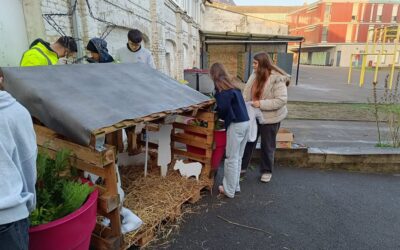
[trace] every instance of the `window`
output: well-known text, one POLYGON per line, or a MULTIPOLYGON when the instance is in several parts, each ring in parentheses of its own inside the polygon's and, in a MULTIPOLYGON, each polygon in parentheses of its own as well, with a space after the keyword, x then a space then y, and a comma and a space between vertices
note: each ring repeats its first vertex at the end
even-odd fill
POLYGON ((370 20, 368 21, 372 22, 373 15, 375 6, 376 5, 372 4, 370 15, 370 20))
POLYGON ((381 22, 382 20, 382 14, 383 8, 383 4, 379 4, 377 10, 377 15, 376 20, 377 22, 381 22))
POLYGON ((324 17, 324 21, 326 22, 330 20, 331 6, 332 5, 326 5, 325 10, 324 17))
POLYGON ((392 13, 392 17, 391 21, 393 22, 397 22, 397 15, 399 7, 399 5, 393 5, 392 13))
POLYGON ((316 26, 314 25, 312 26, 310 26, 305 29, 305 32, 310 32, 315 30, 316 28, 316 26))
POLYGON ((323 27, 322 36, 322 42, 326 42, 327 40, 328 31, 328 27, 326 26, 323 27))
POLYGON ((353 3, 352 12, 352 20, 355 21, 357 20, 357 16, 359 9, 359 3, 353 3))
POLYGON ((386 60, 386 55, 385 55, 387 52, 387 50, 384 50, 383 53, 383 55, 381 55, 381 64, 385 64, 386 60))

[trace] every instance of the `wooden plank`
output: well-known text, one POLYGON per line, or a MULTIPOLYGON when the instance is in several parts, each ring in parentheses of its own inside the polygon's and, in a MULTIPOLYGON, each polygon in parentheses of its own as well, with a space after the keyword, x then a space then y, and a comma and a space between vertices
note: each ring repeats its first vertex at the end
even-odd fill
MULTIPOLYGON (((105 172, 104 168, 97 166, 93 164, 89 163, 77 158, 73 157, 73 167, 74 167, 80 170, 86 171, 93 174, 103 177, 105 176, 105 172)), ((57 151, 47 148, 46 148, 42 146, 38 146, 40 152, 41 151, 45 152, 49 155, 50 159, 51 157, 53 160, 57 153, 57 151)))
POLYGON ((200 148, 205 149, 209 148, 212 145, 208 144, 206 138, 197 137, 189 134, 182 133, 178 133, 171 136, 171 140, 175 142, 179 142, 184 144, 200 148))
POLYGON ((215 120, 215 114, 214 112, 210 112, 202 111, 199 110, 197 113, 196 118, 210 122, 214 122, 215 120))
MULTIPOLYGON (((106 173, 105 182, 105 186, 110 196, 118 195, 117 180, 116 170, 115 163, 108 164, 110 165, 105 166, 106 173)), ((109 218, 111 222, 111 226, 112 232, 115 234, 112 236, 117 236, 121 235, 121 221, 120 216, 119 209, 115 209, 111 212, 110 212, 107 218, 109 218)))
POLYGON ((121 129, 126 127, 127 126, 127 122, 126 124, 123 120, 122 122, 117 123, 113 125, 114 127, 120 130, 121 129))
POLYGON ((190 204, 193 204, 199 201, 201 198, 200 190, 195 190, 192 192, 194 192, 191 197, 188 201, 190 204))
POLYGON ((119 209, 115 209, 114 211, 110 212, 107 216, 110 220, 110 224, 112 235, 113 236, 120 236, 121 234, 121 222, 120 213, 119 209))
POLYGON ((104 179, 105 177, 105 186, 107 189, 110 195, 118 194, 117 183, 117 179, 115 163, 114 162, 104 167, 106 172, 104 179))
MULTIPOLYGON (((148 142, 148 145, 149 149, 153 149, 158 150, 158 144, 150 142, 148 142)), ((140 141, 139 145, 142 145, 140 146, 145 147, 146 143, 144 141, 140 141)))
POLYGON ((180 204, 176 206, 171 210, 169 216, 168 214, 168 219, 176 221, 175 220, 178 218, 182 215, 182 204, 180 204))
POLYGON ((95 189, 96 187, 99 191, 99 194, 100 196, 106 193, 107 192, 106 188, 100 185, 95 185, 95 189))
POLYGON ((122 153, 124 149, 122 132, 123 133, 122 129, 121 129, 108 134, 106 134, 105 137, 106 141, 105 139, 106 144, 114 146, 116 150, 116 152, 122 153))
POLYGON ((112 234, 111 228, 110 227, 106 227, 100 224, 101 223, 96 223, 96 224, 95 228, 93 232, 98 236, 102 238, 111 238, 112 234))
POLYGON ((117 145, 116 144, 117 148, 117 152, 122 153, 124 151, 123 134, 123 130, 121 129, 115 132, 116 133, 117 145))
POLYGON ((191 116, 195 117, 197 115, 199 108, 200 107, 194 107, 194 111, 193 109, 192 114, 191 116))
MULTIPOLYGON (((145 121, 148 122, 159 119, 172 114, 176 114, 184 112, 193 111, 194 109, 198 109, 202 108, 203 109, 208 107, 215 103, 215 101, 214 100, 210 100, 202 103, 174 110, 168 110, 168 112, 163 112, 151 114, 147 116, 134 119, 130 119, 122 121, 116 124, 117 128, 113 125, 93 130, 92 134, 96 135, 100 133, 103 133, 108 134, 116 131, 123 128, 131 127, 137 125, 137 124, 145 121)), ((200 111, 201 110, 198 111, 202 113, 206 111, 200 111)))
POLYGON ((79 159, 83 160, 101 167, 110 163, 114 161, 114 153, 112 149, 108 148, 102 152, 98 152, 86 147, 58 138, 58 135, 53 131, 42 126, 34 125, 36 136, 37 143, 38 145, 55 151, 59 151, 63 149, 71 150, 72 153, 79 159))
POLYGON ((137 244, 142 247, 146 246, 154 237, 155 236, 154 231, 154 229, 152 228, 148 230, 141 236, 141 237, 138 241, 138 243, 137 244))
POLYGON ((107 216, 107 214, 118 208, 120 203, 120 199, 118 194, 116 195, 110 195, 106 193, 98 197, 98 212, 105 216, 107 216))
POLYGON ((159 131, 159 124, 151 123, 149 124, 147 124, 146 127, 148 131, 152 131, 155 132, 159 131))
POLYGON ((209 162, 211 160, 209 159, 205 159, 207 158, 203 155, 201 155, 185 151, 177 149, 172 149, 173 153, 173 155, 181 156, 189 158, 189 159, 203 163, 209 162))
POLYGON ((92 248, 98 250, 118 250, 121 248, 122 244, 122 237, 117 237, 107 238, 107 239, 97 236, 99 235, 93 234, 92 233, 91 243, 90 243, 92 248))
POLYGON ((106 175, 104 168, 99 167, 95 165, 91 164, 79 159, 76 160, 76 166, 74 166, 78 169, 89 172, 89 173, 94 174, 101 177, 105 177, 105 173, 106 175))
POLYGON ((210 135, 214 132, 213 131, 207 128, 197 126, 193 125, 178 123, 173 123, 173 128, 177 129, 181 129, 187 131, 204 135, 210 135))

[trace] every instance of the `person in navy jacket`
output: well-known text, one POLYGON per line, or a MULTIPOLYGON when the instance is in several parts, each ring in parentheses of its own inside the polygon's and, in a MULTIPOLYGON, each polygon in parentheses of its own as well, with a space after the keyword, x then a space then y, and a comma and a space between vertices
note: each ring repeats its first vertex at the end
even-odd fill
POLYGON ((240 192, 240 187, 239 183, 240 179, 241 161, 248 138, 249 132, 249 119, 243 97, 241 92, 233 82, 222 64, 218 63, 214 63, 210 69, 210 75, 214 83, 216 92, 215 97, 217 105, 217 110, 219 118, 224 120, 227 133, 226 153, 226 157, 224 165, 224 175, 222 185, 219 186, 219 192, 230 198, 234 198, 235 192, 240 192))

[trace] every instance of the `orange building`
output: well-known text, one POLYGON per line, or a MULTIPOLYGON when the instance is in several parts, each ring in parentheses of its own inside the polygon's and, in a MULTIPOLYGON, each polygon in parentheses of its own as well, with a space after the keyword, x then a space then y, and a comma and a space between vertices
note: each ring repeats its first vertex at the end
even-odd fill
MULTIPOLYGON (((397 26, 400 21, 400 0, 387 1, 347 0, 321 0, 313 4, 305 6, 288 14, 287 22, 289 26, 289 34, 295 36, 303 36, 305 39, 301 53, 301 64, 343 66, 349 66, 351 62, 357 65, 358 61, 349 62, 351 53, 362 53, 366 42, 372 39, 371 29, 384 26, 397 26)), ((388 40, 385 48, 389 51, 393 51, 394 45, 394 40, 388 40)), ((387 65, 392 62, 390 55, 381 59, 383 65, 387 65)), ((396 55, 396 64, 400 63, 398 50, 396 55)), ((298 51, 294 47, 292 51, 298 51)))

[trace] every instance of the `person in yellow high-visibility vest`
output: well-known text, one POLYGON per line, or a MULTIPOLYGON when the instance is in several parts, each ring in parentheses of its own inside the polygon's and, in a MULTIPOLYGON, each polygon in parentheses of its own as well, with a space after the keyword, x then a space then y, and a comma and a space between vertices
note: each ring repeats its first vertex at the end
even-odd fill
POLYGON ((23 54, 19 65, 23 67, 28 66, 45 66, 58 64, 59 58, 67 58, 75 55, 77 51, 77 45, 73 37, 66 36, 61 36, 55 43, 51 44, 39 38, 32 42, 29 49, 23 54))

